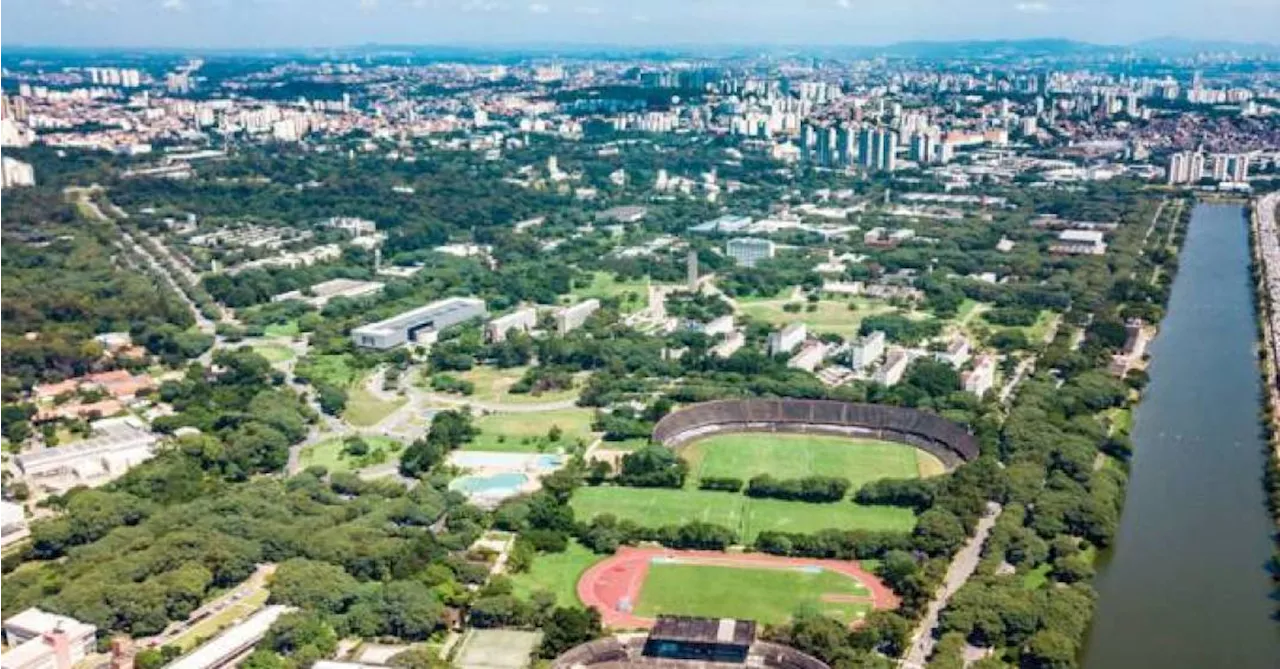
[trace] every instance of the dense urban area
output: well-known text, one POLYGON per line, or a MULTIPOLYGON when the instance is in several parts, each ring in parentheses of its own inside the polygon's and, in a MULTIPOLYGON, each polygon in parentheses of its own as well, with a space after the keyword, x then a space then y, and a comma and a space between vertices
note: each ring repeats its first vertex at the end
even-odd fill
MULTIPOLYGON (((1194 209, 1231 202, 1250 212, 1266 436, 1276 434, 1280 315, 1280 59, 1232 52, 1164 53, 1049 41, 890 47, 874 54, 451 52, 390 48, 231 54, 9 50, 3 55, 2 361, 4 669, 173 669, 558 668, 696 661, 791 669, 1081 667, 1098 598, 1094 577, 1115 546, 1134 448, 1130 436, 1194 209)), ((1266 487, 1272 513, 1280 511, 1280 455, 1268 449, 1269 469, 1234 485, 1266 487)))

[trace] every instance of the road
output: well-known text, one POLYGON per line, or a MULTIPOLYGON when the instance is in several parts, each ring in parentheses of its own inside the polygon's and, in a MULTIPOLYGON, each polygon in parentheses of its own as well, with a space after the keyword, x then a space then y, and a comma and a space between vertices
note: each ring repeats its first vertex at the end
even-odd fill
POLYGON ((936 644, 935 634, 940 618, 940 614, 949 600, 967 581, 975 570, 981 558, 982 548, 1003 509, 998 503, 988 502, 987 513, 978 521, 974 534, 958 552, 949 567, 942 583, 928 607, 924 617, 912 634, 912 640, 908 650, 898 665, 902 669, 923 669, 936 644))
POLYGON ((136 644, 142 648, 156 648, 173 643, 192 632, 193 626, 206 619, 214 617, 223 611, 244 601, 255 593, 266 587, 270 576, 275 572, 277 565, 269 563, 259 565, 253 574, 234 589, 202 605, 190 614, 186 620, 172 623, 160 634, 139 639, 136 644))
POLYGON ((1274 409, 1280 409, 1280 359, 1280 228, 1277 223, 1280 192, 1276 192, 1259 199, 1255 204, 1252 223, 1255 241, 1255 254, 1262 269, 1260 289, 1266 294, 1259 307, 1264 316, 1262 320, 1264 343, 1267 351, 1265 371, 1267 375, 1267 389, 1274 409))

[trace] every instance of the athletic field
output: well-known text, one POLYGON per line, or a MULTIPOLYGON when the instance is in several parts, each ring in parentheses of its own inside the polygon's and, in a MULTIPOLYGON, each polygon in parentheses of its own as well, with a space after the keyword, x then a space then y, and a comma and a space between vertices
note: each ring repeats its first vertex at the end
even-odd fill
POLYGON ((912 446, 884 441, 823 435, 760 433, 716 434, 683 447, 679 452, 691 465, 690 487, 696 487, 698 479, 709 477, 732 477, 746 481, 757 475, 764 474, 786 479, 819 475, 843 477, 851 481, 854 490, 871 481, 886 478, 912 478, 943 473, 946 469, 936 457, 912 446))
POLYGON ((786 567, 780 568, 658 563, 651 565, 641 589, 635 613, 639 617, 655 618, 660 615, 684 615, 715 618, 734 618, 755 620, 762 624, 784 623, 800 610, 808 609, 850 623, 860 619, 871 607, 870 591, 858 581, 847 575, 825 570, 786 567))

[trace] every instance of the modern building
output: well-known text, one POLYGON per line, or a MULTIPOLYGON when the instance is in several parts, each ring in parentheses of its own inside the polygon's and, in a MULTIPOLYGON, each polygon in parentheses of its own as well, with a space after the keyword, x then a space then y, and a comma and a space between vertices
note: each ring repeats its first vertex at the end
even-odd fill
POLYGON ((737 265, 743 267, 754 267, 761 260, 773 258, 776 252, 776 245, 768 240, 756 238, 736 238, 728 240, 726 244, 726 255, 734 259, 737 265))
POLYGON ((1241 183, 1246 182, 1248 178, 1249 156, 1242 154, 1214 154, 1212 158, 1212 176, 1214 181, 1223 182, 1241 183))
POLYGON ((987 393, 994 385, 996 362, 995 357, 988 355, 980 355, 976 360, 974 368, 961 374, 962 383, 964 390, 981 397, 987 393))
POLYGON ((537 326, 537 310, 532 307, 526 307, 500 317, 495 318, 488 323, 485 328, 486 338, 491 342, 503 342, 511 331, 528 332, 537 326))
POLYGON ((30 164, 5 156, 0 159, 0 188, 35 186, 34 168, 30 164))
POLYGON ((748 216, 730 215, 724 215, 689 228, 689 232, 700 233, 735 233, 741 231, 752 223, 752 219, 748 216))
POLYGON ((1104 240, 1104 232, 1100 230, 1087 230, 1069 229, 1060 232, 1057 240, 1051 244, 1049 249, 1051 253, 1067 255, 1104 255, 1108 246, 1104 240))
POLYGON ((875 373, 873 380, 878 383, 887 387, 891 387, 901 381, 912 359, 906 350, 896 347, 889 350, 884 363, 875 373))
POLYGON ((593 298, 558 310, 555 314, 555 318, 558 332, 563 335, 582 326, 590 316, 600 308, 600 303, 598 299, 593 298))
POLYGON ((294 610, 291 606, 271 605, 263 608, 248 618, 168 665, 165 669, 217 669, 228 665, 249 652, 266 634, 272 625, 283 615, 294 610))
POLYGON ((306 295, 303 291, 296 290, 276 295, 271 298, 272 303, 290 300, 298 300, 319 308, 323 307, 330 301, 336 298, 356 298, 370 296, 380 293, 384 287, 383 283, 342 278, 338 278, 316 284, 309 288, 306 295))
POLYGON ((20 504, 8 501, 0 500, 0 548, 7 547, 12 544, 23 540, 30 535, 24 507, 20 504))
POLYGON ((131 468, 153 457, 158 439, 135 417, 122 417, 96 421, 91 427, 92 438, 60 446, 14 455, 14 462, 23 478, 33 489, 58 495, 76 486, 96 487, 118 478, 131 468))
POLYGON ((11 617, 3 623, 4 638, 9 650, 0 657, 0 665, 5 669, 70 669, 95 651, 97 627, 72 618, 46 612, 37 608, 30 608, 11 617))
POLYGON ((785 353, 789 354, 802 344, 807 337, 807 328, 803 322, 788 324, 781 330, 770 333, 768 340, 768 355, 773 356, 785 353))
POLYGON ((869 368, 878 362, 885 355, 886 335, 883 331, 874 331, 854 341, 850 349, 850 365, 856 371, 869 368))
POLYGON ((395 348, 413 341, 426 334, 437 333, 449 327, 469 321, 486 317, 487 313, 483 300, 475 298, 454 298, 443 299, 375 323, 352 329, 353 342, 358 346, 383 350, 395 348))
POLYGON ((788 367, 799 369, 813 373, 826 357, 830 348, 828 344, 816 340, 806 344, 793 356, 788 361, 788 367))

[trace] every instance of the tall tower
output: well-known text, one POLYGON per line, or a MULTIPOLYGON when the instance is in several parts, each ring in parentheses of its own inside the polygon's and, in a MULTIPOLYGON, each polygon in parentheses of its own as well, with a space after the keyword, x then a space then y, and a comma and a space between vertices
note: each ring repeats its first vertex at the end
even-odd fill
POLYGON ((690 249, 687 254, 686 260, 687 272, 687 283, 689 291, 696 291, 698 280, 698 259, 696 250, 690 249))

